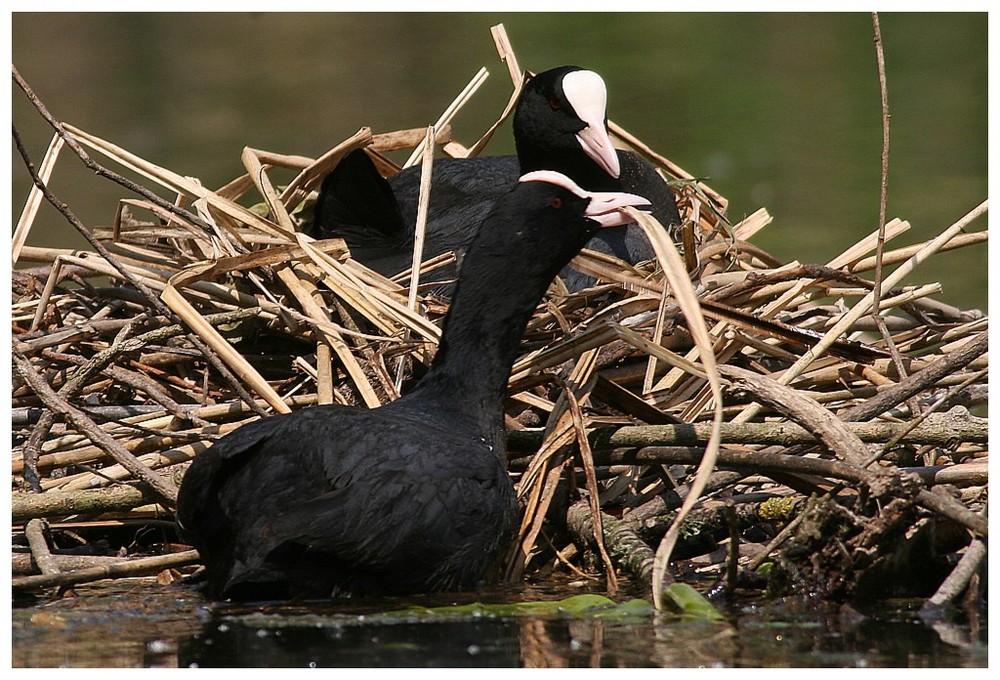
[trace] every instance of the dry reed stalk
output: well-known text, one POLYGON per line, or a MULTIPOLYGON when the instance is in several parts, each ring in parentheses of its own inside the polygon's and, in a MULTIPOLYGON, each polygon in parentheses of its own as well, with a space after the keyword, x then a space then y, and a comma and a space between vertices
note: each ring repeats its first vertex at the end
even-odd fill
MULTIPOLYGON (((664 329, 667 321, 667 314, 666 316, 668 296, 667 295, 668 290, 665 286, 660 297, 653 334, 649 342, 653 346, 659 347, 662 341, 664 329)), ((657 358, 655 354, 651 354, 647 363, 645 375, 643 380, 642 393, 647 394, 651 391, 655 377, 657 366, 657 358)), ((690 262, 686 262, 686 265, 689 269, 690 262)))
POLYGON ((602 281, 618 283, 630 290, 639 291, 643 290, 662 293, 662 285, 646 276, 631 265, 611 255, 587 249, 583 249, 570 263, 573 268, 602 281))
MULTIPOLYGON (((938 252, 945 252, 951 250, 980 244, 988 241, 988 229, 976 232, 959 234, 942 246, 938 252)), ((922 242, 882 253, 882 262, 884 266, 897 264, 908 260, 926 246, 928 242, 922 242)), ((858 273, 873 270, 876 264, 876 256, 871 256, 859 260, 845 267, 849 272, 858 273)))
POLYGON ((617 591, 617 580, 614 566, 605 545, 604 530, 601 519, 601 496, 597 481, 594 463, 587 436, 585 419, 581 409, 581 396, 588 398, 596 382, 594 371, 596 364, 597 350, 589 350, 580 358, 566 387, 561 393, 561 397, 565 397, 565 406, 572 419, 575 434, 580 453, 580 458, 585 474, 593 526, 593 535, 607 575, 607 590, 612 597, 617 591), (587 375, 586 382, 581 384, 578 379, 587 375))
POLYGON ((500 126, 511 116, 514 111, 521 92, 531 73, 521 71, 502 23, 491 27, 491 33, 500 58, 506 65, 514 88, 506 106, 499 117, 461 157, 473 157, 478 156, 500 126))
MULTIPOLYGON (((558 484, 564 470, 571 462, 565 451, 566 447, 582 435, 583 424, 570 408, 571 403, 578 404, 588 398, 594 384, 591 378, 596 367, 595 360, 596 354, 591 350, 583 353, 575 363, 567 381, 569 385, 578 386, 578 394, 571 394, 569 389, 563 389, 547 417, 544 441, 516 486, 518 496, 525 499, 526 506, 522 517, 517 551, 508 558, 508 578, 520 576, 527 564, 540 533, 558 484)), ((602 539, 599 533, 596 537, 599 543, 602 539)))
MULTIPOLYGON (((422 144, 421 167, 415 228, 407 298, 407 308, 416 313, 427 219, 429 207, 435 143, 435 125, 427 127, 427 133, 422 144)), ((398 361, 394 389, 396 393, 400 392, 406 366, 406 361, 398 361)), ((410 331, 406 330, 403 337, 404 342, 410 340, 410 331)))
MULTIPOLYGON (((754 314, 762 319, 769 318, 798 299, 809 300, 808 296, 802 297, 802 291, 810 285, 818 283, 818 280, 799 280, 790 284, 779 298, 759 310, 755 310, 754 314)), ((832 268, 845 265, 874 246, 878 232, 863 239, 826 265, 832 268)), ((683 374, 675 370, 667 375, 653 389, 664 394, 670 391, 670 399, 675 403, 679 395, 686 397, 690 390, 694 388, 693 384, 684 392, 679 391, 676 384, 683 374)), ((717 354, 721 361, 729 361, 745 344, 741 342, 731 342, 728 346, 720 349, 717 354)), ((707 389, 702 388, 699 397, 692 401, 687 411, 689 417, 702 408, 709 397, 707 389)), ((894 220, 889 229, 889 234, 896 235, 909 228, 909 224, 894 220)), ((712 332, 716 337, 725 333, 726 323, 716 325, 712 332)), ((837 339, 829 339, 832 344, 837 339)), ((696 356, 693 349, 691 357, 696 356)), ((755 406, 749 410, 754 413, 755 406)))
POLYGON ((499 56, 502 62, 507 66, 513 85, 516 87, 523 81, 522 72, 519 66, 511 44, 506 32, 504 25, 501 23, 491 27, 491 33, 499 56))
MULTIPOLYGON (((85 269, 91 269, 95 275, 121 278, 116 268, 98 255, 90 251, 82 251, 66 249, 42 248, 26 246, 22 250, 21 256, 23 260, 42 262, 54 262, 57 257, 61 259, 63 264, 72 264, 85 269)), ((144 262, 125 257, 118 259, 125 270, 153 288, 162 287, 164 283, 174 272, 167 270, 154 269, 144 262)))
MULTIPOLYGON (((413 149, 426 138, 426 127, 381 133, 373 135, 372 142, 367 150, 376 152, 379 158, 384 158, 381 153, 405 149, 413 149)), ((436 126, 435 144, 443 146, 453 140, 451 126, 436 126)), ((401 169, 398 165, 393 164, 395 172, 401 169)))
POLYGON ((304 168, 287 186, 282 192, 280 198, 283 205, 288 212, 293 211, 308 194, 309 190, 319 184, 322 180, 343 157, 352 151, 364 147, 373 140, 370 128, 361 128, 357 133, 327 152, 304 168))
POLYGON ((765 208, 761 208, 748 216, 732 227, 733 240, 739 242, 749 242, 756 233, 773 222, 773 217, 769 214, 765 208))
POLYGON ((244 147, 241 159, 249 177, 263 199, 269 213, 282 231, 289 235, 295 232, 295 228, 288 211, 286 204, 281 200, 255 150, 249 147, 244 147))
POLYGON ((417 211, 414 235, 414 240, 407 307, 414 312, 417 308, 417 296, 421 266, 423 259, 423 248, 430 197, 434 147, 435 125, 427 127, 427 134, 422 144, 423 149, 417 211))
MULTIPOLYGON (((38 187, 33 185, 29 193, 15 229, 12 241, 12 263, 16 265, 23 247, 43 198, 43 193, 38 187)), ((41 162, 38 172, 39 176, 44 183, 48 183, 64 142, 57 133, 52 139, 41 162)))
POLYGON ((465 155, 465 157, 473 157, 478 155, 490 140, 496 131, 513 113, 529 74, 527 72, 518 75, 514 82, 514 89, 506 106, 498 118, 481 136, 465 155))
MULTIPOLYGON (((118 438, 124 448, 135 455, 150 451, 178 446, 190 441, 195 436, 209 441, 215 436, 227 433, 238 426, 231 424, 211 425, 192 430, 169 431, 162 435, 146 434, 142 436, 135 436, 129 431, 120 432, 109 431, 107 427, 101 427, 109 434, 118 438)), ((39 469, 61 467, 99 462, 106 458, 104 451, 84 439, 73 442, 71 446, 43 447, 43 452, 38 461, 39 469)), ((165 429, 172 425, 173 416, 157 421, 152 418, 145 421, 132 420, 134 424, 142 424, 146 430, 165 429)), ((12 463, 12 474, 21 473, 22 462, 15 459, 12 463)), ((61 484, 69 477, 63 477, 53 481, 55 487, 61 484)))
MULTIPOLYGON (((608 119, 608 126, 611 134, 619 139, 651 161, 665 169, 675 178, 695 182, 695 177, 655 151, 653 149, 612 121, 608 119)), ((696 186, 699 192, 705 196, 710 204, 712 211, 718 214, 724 214, 729 202, 717 192, 701 182, 696 182, 696 186)))
POLYGON ((544 369, 554 367, 574 358, 582 352, 605 344, 614 337, 614 331, 603 325, 598 325, 560 343, 536 353, 532 353, 516 361, 511 372, 510 383, 515 384, 528 378, 532 374, 544 369))
MULTIPOLYGON (((172 282, 167 284, 162 293, 163 300, 192 330, 220 355, 224 362, 234 370, 241 380, 247 383, 273 408, 279 413, 288 413, 289 409, 281 398, 249 363, 210 325, 180 293, 172 282)), ((184 278, 179 278, 177 282, 181 282, 184 278)), ((187 277, 185 274, 178 277, 187 277)))
POLYGON ((63 261, 58 255, 54 261, 41 294, 37 302, 36 309, 29 327, 29 331, 37 331, 41 322, 56 284, 59 280, 63 261))
MULTIPOLYGON (((489 74, 485 66, 481 68, 456 98, 445 110, 432 127, 438 129, 450 124, 451 120, 468 101, 485 81, 489 74)), ((406 168, 414 165, 424 152, 427 141, 423 139, 417 146, 402 167, 406 168)))
MULTIPOLYGON (((779 312, 791 307, 798 306, 808 301, 809 297, 803 297, 803 290, 809 286, 820 283, 816 280, 808 281, 801 280, 787 286, 780 296, 756 312, 765 318, 771 318, 779 312)), ((832 269, 843 269, 848 267, 851 263, 876 247, 880 232, 876 231, 870 234, 829 262, 825 265, 832 269)), ((910 229, 909 223, 898 220, 892 220, 881 233, 885 239, 890 239, 910 229)), ((772 292, 763 288, 758 294, 763 298, 772 292)), ((828 289, 824 289, 825 296, 831 294, 828 289)))
MULTIPOLYGON (((47 488, 68 491, 81 490, 105 487, 118 482, 128 481, 132 477, 132 473, 119 463, 102 467, 100 474, 88 473, 83 473, 60 479, 47 488)), ((205 441, 175 447, 137 456, 137 460, 151 470, 157 470, 191 460, 197 455, 211 447, 211 441, 205 441)), ((236 426, 223 429, 220 434, 233 430, 245 423, 240 423, 236 426)))
POLYGON ((322 282, 346 302, 389 335, 393 335, 400 332, 402 327, 408 328, 429 341, 436 342, 440 337, 440 329, 423 317, 408 308, 390 294, 367 284, 348 267, 343 264, 314 249, 306 248, 307 253, 312 261, 322 272, 322 282))
MULTIPOLYGON (((444 266, 456 263, 457 258, 454 252, 450 251, 449 252, 437 255, 422 262, 419 271, 420 277, 444 266)), ((406 269, 392 277, 390 281, 398 284, 402 286, 410 287, 410 282, 413 275, 412 269, 406 269)))
POLYGON ((278 226, 261 218, 249 210, 219 196, 187 178, 155 165, 109 142, 69 125, 65 125, 66 130, 74 139, 163 187, 192 198, 203 199, 210 205, 250 227, 279 238, 284 235, 278 226))
MULTIPOLYGON (((335 352, 354 382, 367 406, 372 409, 381 405, 381 401, 372 387, 363 369, 340 334, 334 330, 322 328, 315 326, 324 337, 322 343, 335 352)), ((304 279, 300 280, 295 269, 283 267, 276 272, 309 317, 315 321, 329 321, 328 316, 325 310, 319 306, 312 294, 317 288, 304 279)), ((332 385, 330 385, 328 398, 332 399, 332 385)), ((329 371, 326 366, 322 371, 329 371)))

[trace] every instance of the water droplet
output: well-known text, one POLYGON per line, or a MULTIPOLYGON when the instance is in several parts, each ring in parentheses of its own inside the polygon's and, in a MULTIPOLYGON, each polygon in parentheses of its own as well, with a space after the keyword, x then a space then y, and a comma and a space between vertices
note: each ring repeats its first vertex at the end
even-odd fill
POLYGON ((148 652, 154 654, 164 654, 171 651, 172 647, 169 641, 157 639, 148 641, 146 645, 148 652))

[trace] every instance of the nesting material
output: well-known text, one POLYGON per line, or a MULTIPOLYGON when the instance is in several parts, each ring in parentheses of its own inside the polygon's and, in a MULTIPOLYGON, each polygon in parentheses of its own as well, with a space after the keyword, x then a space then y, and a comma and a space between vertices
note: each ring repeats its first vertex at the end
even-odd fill
MULTIPOLYGON (((635 266, 586 250, 573 265, 600 279, 592 288, 569 295, 557 279, 530 323, 511 376, 507 414, 510 466, 524 511, 521 535, 508 556, 508 578, 541 578, 554 568, 604 573, 612 590, 616 570, 645 585, 702 572, 725 577, 728 587, 751 587, 760 564, 772 562, 789 590, 800 584, 840 599, 870 594, 887 581, 906 593, 911 585, 895 554, 926 560, 924 533, 947 529, 952 541, 932 546, 942 561, 986 534, 987 422, 967 410, 986 402, 988 317, 976 310, 960 310, 935 300, 941 285, 920 279, 919 264, 942 250, 985 245, 986 232, 971 231, 985 204, 927 243, 905 243, 906 221, 886 224, 883 289, 873 296, 877 231, 822 265, 782 262, 752 242, 772 221, 764 208, 734 221, 725 198, 611 121, 613 140, 650 160, 674 191, 683 221, 677 256, 635 266), (666 534, 675 547, 671 564, 648 562, 666 534), (876 298, 892 342, 880 336, 870 312, 876 298), (714 435, 717 458, 694 473, 714 435), (691 281, 691 299, 678 295, 677 276, 691 281), (618 535, 629 535, 628 546, 605 544, 618 535), (684 500, 687 519, 674 522, 684 500), (837 550, 822 537, 838 534, 837 550)), ((426 368, 435 351, 447 302, 410 283, 449 259, 415 260, 419 269, 388 280, 353 260, 341 239, 315 241, 300 233, 319 183, 347 152, 365 147, 386 175, 399 170, 391 154, 419 161, 428 127, 376 133, 365 127, 317 159, 246 148, 241 159, 246 172, 214 190, 64 122, 38 167, 42 182, 68 153, 84 153, 100 166, 138 176, 146 195, 129 190, 90 235, 103 249, 71 250, 33 246, 31 232, 43 194, 33 189, 14 235, 11 314, 14 352, 12 486, 15 535, 33 519, 47 518, 51 550, 44 563, 56 565, 64 526, 82 540, 97 540, 109 525, 158 525, 169 518, 183 468, 215 439, 256 418, 328 402, 373 407, 395 399, 426 368)), ((449 124, 485 76, 480 73, 430 130, 440 154, 456 156, 483 151, 497 124, 469 147, 454 139, 449 124)), ((510 105, 498 115, 498 125, 509 116, 523 79, 502 29, 496 38, 515 86, 510 105)), ((35 589, 75 582, 55 565, 52 574, 14 578, 15 589, 35 589)), ((182 553, 170 568, 191 562, 185 547, 159 542, 144 551, 182 553)))

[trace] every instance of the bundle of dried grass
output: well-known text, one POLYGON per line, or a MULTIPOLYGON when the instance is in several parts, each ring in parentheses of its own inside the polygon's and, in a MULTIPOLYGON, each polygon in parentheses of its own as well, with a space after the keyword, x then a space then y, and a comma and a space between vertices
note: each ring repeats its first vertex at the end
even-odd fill
MULTIPOLYGON (((985 243, 986 232, 959 233, 986 209, 985 203, 931 241, 886 250, 876 257, 877 231, 822 266, 781 262, 750 242, 772 220, 764 209, 730 225, 725 198, 611 122, 614 139, 653 162, 675 192, 683 220, 681 244, 665 243, 659 226, 636 214, 657 246, 658 261, 636 266, 585 250, 573 264, 599 279, 597 286, 570 295, 557 279, 530 323, 509 383, 510 466, 525 511, 521 534, 510 555, 508 575, 514 579, 564 568, 584 573, 590 551, 601 558, 611 591, 621 569, 660 592, 672 551, 685 560, 673 566, 726 574, 729 588, 750 581, 764 560, 775 563, 786 582, 840 597, 857 596, 887 582, 905 592, 911 584, 897 556, 928 548, 947 555, 986 538, 987 423, 964 408, 986 401, 988 318, 935 301, 939 284, 902 285, 903 278, 935 252, 985 243), (875 288, 865 275, 891 264, 901 264, 875 288), (872 316, 874 302, 891 337, 881 337, 872 316), (950 544, 923 540, 933 528, 952 537, 950 544)), ((433 355, 447 303, 419 289, 419 274, 443 263, 415 258, 415 269, 388 280, 353 260, 341 240, 313 241, 299 232, 315 187, 345 153, 365 146, 387 174, 400 169, 384 153, 412 148, 411 163, 436 148, 453 157, 479 152, 512 109, 523 78, 501 27, 494 34, 515 86, 510 105, 471 148, 453 139, 448 123, 482 80, 481 72, 432 128, 376 134, 365 128, 317 159, 244 149, 244 174, 214 191, 50 116, 15 70, 15 78, 56 131, 13 239, 13 262, 38 264, 15 271, 13 283, 13 519, 16 531, 50 517, 49 532, 168 520, 186 462, 248 420, 324 402, 376 406, 397 398, 406 380, 419 375, 433 355), (40 200, 59 203, 44 184, 67 146, 100 174, 141 196, 121 199, 110 226, 90 231, 63 205, 60 210, 94 247, 80 252, 26 245, 40 200), (92 158, 92 152, 142 176, 147 185, 133 183, 92 158), (282 169, 295 174, 283 188, 272 178, 282 169), (177 196, 164 201, 152 187, 177 196)), ((63 573, 34 525, 26 540, 45 574, 14 580, 18 589, 62 585, 121 573, 91 566, 63 573)), ((904 235, 909 224, 895 219, 884 226, 886 242, 904 235)), ((184 551, 169 566, 197 559, 184 551)))

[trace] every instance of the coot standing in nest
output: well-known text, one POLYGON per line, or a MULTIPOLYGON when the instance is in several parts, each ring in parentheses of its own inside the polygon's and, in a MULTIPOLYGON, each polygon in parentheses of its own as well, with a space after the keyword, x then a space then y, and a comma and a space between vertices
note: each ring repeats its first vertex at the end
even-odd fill
POLYGON ((219 598, 274 599, 398 593, 471 588, 498 575, 499 563, 516 531, 518 512, 512 485, 505 468, 503 406, 508 378, 525 326, 552 279, 600 228, 622 225, 628 219, 617 208, 648 203, 629 193, 587 193, 558 172, 529 173, 497 204, 468 250, 436 356, 428 372, 408 394, 382 407, 370 410, 335 405, 319 406, 251 423, 221 439, 195 459, 183 479, 178 499, 177 520, 182 536, 197 548, 206 567, 208 595, 219 598))
MULTIPOLYGON (((606 86, 599 74, 576 66, 563 66, 538 73, 525 86, 512 123, 517 155, 435 160, 423 253, 425 259, 453 250, 461 256, 494 204, 527 172, 548 169, 564 174, 588 191, 626 191, 649 199, 653 216, 668 230, 681 223, 673 195, 654 168, 633 152, 613 149, 606 125, 606 86)), ((411 266, 421 168, 408 168, 385 180, 363 150, 356 150, 344 158, 323 181, 312 222, 304 231, 315 238, 343 237, 355 259, 389 277, 411 266)), ((656 257, 640 228, 636 225, 601 231, 585 246, 634 264, 656 257)), ((594 278, 567 267, 561 274, 571 292, 593 284, 594 278)), ((447 267, 436 271, 422 281, 437 281, 454 277, 458 267, 447 267)))

